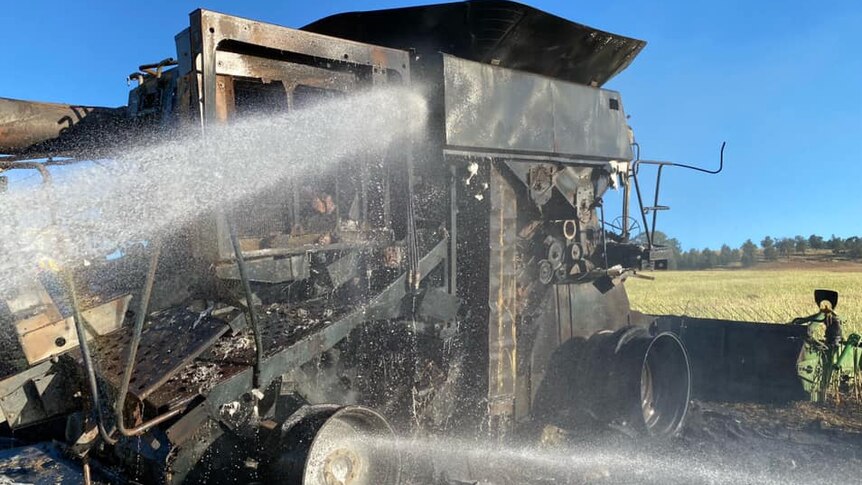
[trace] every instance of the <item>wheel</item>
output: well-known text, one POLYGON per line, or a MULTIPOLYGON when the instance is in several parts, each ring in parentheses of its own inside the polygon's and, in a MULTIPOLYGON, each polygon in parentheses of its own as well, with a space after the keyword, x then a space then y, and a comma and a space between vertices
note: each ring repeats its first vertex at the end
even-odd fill
POLYGON ((621 235, 627 230, 629 240, 635 240, 641 235, 642 231, 640 223, 635 219, 631 217, 626 218, 625 223, 624 222, 622 216, 618 216, 609 224, 607 224, 611 230, 620 234, 621 235))
POLYGON ((387 421, 379 414, 371 409, 359 406, 346 406, 320 405, 309 407, 287 421, 294 423, 283 433, 276 459, 269 465, 266 474, 277 483, 295 483, 305 485, 397 485, 400 480, 401 461, 394 433, 387 421))

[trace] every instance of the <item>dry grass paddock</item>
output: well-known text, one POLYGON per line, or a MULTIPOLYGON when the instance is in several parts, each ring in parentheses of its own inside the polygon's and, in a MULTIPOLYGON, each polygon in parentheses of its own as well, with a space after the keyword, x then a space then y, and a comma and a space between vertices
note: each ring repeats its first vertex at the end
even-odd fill
POLYGON ((840 295, 836 312, 845 324, 845 334, 851 331, 862 332, 862 271, 827 269, 776 269, 688 271, 676 271, 644 273, 656 277, 654 281, 632 278, 627 279, 626 285, 633 309, 650 314, 667 314, 746 321, 785 323, 796 317, 815 313, 817 309, 813 299, 813 290, 817 288, 835 289, 840 295))

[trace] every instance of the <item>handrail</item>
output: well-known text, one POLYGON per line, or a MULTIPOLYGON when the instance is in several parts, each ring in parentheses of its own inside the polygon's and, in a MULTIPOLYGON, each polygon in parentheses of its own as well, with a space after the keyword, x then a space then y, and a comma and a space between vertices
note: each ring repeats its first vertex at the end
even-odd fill
POLYGON ((658 201, 659 200, 661 177, 663 168, 667 166, 683 168, 714 175, 719 173, 723 170, 724 160, 724 152, 726 145, 726 141, 723 141, 720 148, 720 163, 718 169, 714 170, 710 170, 692 165, 666 161, 644 160, 640 160, 640 146, 636 143, 632 143, 636 150, 636 156, 631 168, 631 175, 634 181, 637 197, 645 232, 647 239, 648 248, 653 249, 653 238, 656 228, 657 215, 659 206, 658 201), (638 179, 638 172, 640 164, 653 165, 658 166, 653 206, 649 208, 644 207, 638 179), (652 209, 652 224, 648 227, 646 215, 652 209))
POLYGON ((161 250, 161 242, 157 237, 154 241, 143 291, 140 297, 140 307, 136 315, 135 324, 122 379, 118 395, 115 404, 115 410, 116 427, 120 434, 126 437, 138 436, 152 427, 162 423, 181 413, 181 408, 176 408, 155 417, 133 428, 125 428, 124 410, 131 378, 134 370, 143 328, 147 315, 161 250))
POLYGON ((252 330, 255 346, 255 354, 256 356, 253 369, 253 384, 256 389, 260 386, 260 372, 263 359, 263 350, 262 337, 254 307, 253 296, 248 276, 244 257, 238 237, 236 227, 233 221, 229 219, 227 222, 230 240, 233 248, 240 278, 245 296, 248 319, 252 330))

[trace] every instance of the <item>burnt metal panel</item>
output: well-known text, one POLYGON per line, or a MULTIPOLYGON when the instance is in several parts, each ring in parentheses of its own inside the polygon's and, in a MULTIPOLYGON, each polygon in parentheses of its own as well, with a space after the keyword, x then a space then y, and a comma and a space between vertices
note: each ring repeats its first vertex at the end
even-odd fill
POLYGON ((523 154, 546 154, 574 160, 627 160, 632 158, 625 115, 618 93, 466 60, 444 55, 443 63, 445 115, 445 142, 448 148, 523 154))
POLYGON ((317 87, 345 91, 355 86, 358 77, 353 73, 337 71, 302 64, 288 63, 279 60, 238 54, 233 52, 217 51, 216 58, 218 75, 234 76, 250 78, 261 78, 271 80, 279 80, 284 82, 286 91, 291 92, 297 84, 311 85, 317 87))
POLYGON ((408 54, 404 51, 339 39, 205 10, 196 10, 190 15, 191 50, 201 76, 202 87, 198 90, 202 96, 203 119, 208 122, 217 121, 215 102, 216 94, 217 51, 233 49, 252 49, 260 55, 283 56, 287 54, 295 54, 332 62, 334 70, 354 65, 385 69, 397 72, 405 83, 409 78, 408 54))
POLYGON ((555 300, 557 312, 557 321, 559 328, 559 343, 567 342, 572 336, 572 324, 570 298, 570 290, 569 285, 565 284, 554 285, 555 293, 555 300))
POLYGON ((535 406, 541 387, 549 385, 544 380, 552 355, 566 340, 587 338, 599 331, 616 330, 632 323, 629 302, 624 285, 618 284, 608 288, 586 282, 554 285, 554 291, 549 291, 541 304, 544 309, 535 322, 538 334, 531 349, 529 349, 531 392, 531 401, 535 406))
MULTIPOLYGON (((153 314, 143 330, 134 371, 130 381, 129 392, 140 400, 144 400, 190 362, 207 349, 229 330, 228 325, 223 321, 183 309, 174 309, 153 314)), ((100 376, 118 389, 124 372, 132 333, 120 330, 96 339, 94 360, 100 376)), ((80 359, 80 353, 78 348, 71 353, 75 358, 80 359)))
POLYGON ((180 76, 184 76, 190 73, 193 69, 191 52, 191 45, 190 32, 188 28, 186 28, 175 36, 175 44, 177 55, 177 68, 180 76))
POLYGON ((444 62, 446 128, 446 144, 455 146, 512 149, 536 152, 547 152, 553 145, 553 131, 546 128, 553 126, 552 99, 549 79, 485 65, 445 55, 444 62))
MULTIPOLYGON (((408 84, 410 80, 409 54, 404 51, 311 33, 204 10, 196 10, 190 15, 189 48, 204 133, 209 124, 227 121, 234 113, 234 98, 231 85, 224 76, 246 77, 281 82, 287 95, 299 84, 345 91, 360 87, 393 83, 408 84)), ((227 235, 226 214, 215 215, 215 228, 206 228, 207 232, 215 232, 216 240, 209 244, 202 244, 198 251, 203 259, 224 261, 231 258, 232 252, 227 235)), ((178 41, 178 48, 184 49, 186 43, 178 41)), ((186 64, 179 52, 181 67, 186 64)), ((288 96, 288 105, 293 97, 288 96)))
MULTIPOLYGON (((78 338, 71 317, 64 318, 54 311, 49 310, 20 321, 16 323, 16 329, 21 347, 29 363, 34 364, 79 346, 78 338)), ((96 336, 105 335, 118 329, 123 322, 132 295, 126 295, 80 312, 88 324, 87 334, 89 340, 96 336)))
POLYGON ((556 312, 545 312, 553 317, 553 324, 557 334, 557 339, 545 339, 545 348, 535 348, 534 353, 534 360, 542 361, 553 349, 546 346, 557 347, 572 338, 586 338, 597 332, 607 330, 616 330, 630 324, 630 308, 627 294, 623 285, 618 284, 606 291, 600 291, 597 286, 591 283, 554 284, 553 296, 542 305, 555 307, 556 312))
POLYGON ((806 326, 732 321, 674 316, 659 316, 654 325, 661 331, 672 331, 680 336, 688 350, 692 372, 692 397, 703 400, 773 402, 807 399, 797 372, 797 360, 807 335, 806 326))
POLYGON ((420 61, 441 52, 472 60, 545 75, 583 84, 601 85, 627 67, 644 46, 645 42, 594 29, 515 2, 486 0, 460 2, 364 12, 342 13, 321 19, 302 28, 309 31, 397 48, 414 49, 419 55, 420 61))
MULTIPOLYGON (((380 315, 390 313, 393 305, 399 305, 406 294, 406 275, 402 274, 366 304, 346 314, 332 316, 332 321, 287 339, 283 335, 278 337, 268 334, 266 340, 274 343, 262 363, 260 382, 265 386, 279 376, 308 362, 346 338, 352 330, 380 315)), ((206 405, 213 416, 218 416, 219 408, 222 404, 236 399, 243 393, 252 388, 252 369, 248 365, 244 370, 226 375, 208 391, 206 405)), ((419 261, 418 271, 420 275, 427 276, 436 267, 447 259, 448 239, 443 239, 419 261)), ((267 332, 266 323, 262 331, 267 332)))
POLYGON ((355 250, 347 252, 327 266, 327 272, 330 278, 330 281, 334 288, 338 288, 358 276, 359 267, 361 259, 361 253, 355 250))
POLYGON ((608 288, 595 282, 590 283, 569 284, 570 311, 573 337, 588 337, 596 332, 603 330, 616 330, 630 324, 630 304, 623 284, 618 283, 608 288))
MULTIPOLYGON (((267 283, 279 283, 304 279, 309 276, 309 261, 306 253, 278 258, 266 258, 246 261, 249 281, 267 283)), ((223 263, 216 266, 216 274, 220 279, 240 280, 239 270, 236 263, 223 263)))
POLYGON ((517 194, 496 167, 492 165, 490 181, 491 205, 489 228, 489 292, 488 299, 489 311, 488 330, 489 386, 488 393, 489 413, 492 420, 501 424, 503 428, 496 431, 505 432, 505 424, 515 418, 516 405, 515 398, 518 384, 517 365, 517 331, 518 303, 516 255, 517 229, 517 194))
POLYGON ((62 365, 46 361, 32 367, 20 373, 14 375, 0 382, 0 416, 3 416, 12 430, 36 423, 74 410, 79 407, 80 401, 70 397, 77 391, 77 383, 62 369, 62 365))
POLYGON ((553 100, 553 134, 555 142, 554 149, 555 153, 574 154, 612 160, 629 160, 633 156, 629 139, 627 122, 619 92, 562 82, 552 82, 550 86, 553 100))
POLYGON ((451 321, 455 319, 461 303, 460 299, 441 288, 428 288, 422 296, 417 313, 424 318, 441 321, 451 321))
POLYGON ((128 119, 125 108, 111 108, 39 102, 4 98, 0 98, 0 153, 9 154, 33 154, 35 159, 41 153, 73 153, 80 151, 82 143, 91 148, 93 140, 99 140, 106 144, 123 130, 128 119))

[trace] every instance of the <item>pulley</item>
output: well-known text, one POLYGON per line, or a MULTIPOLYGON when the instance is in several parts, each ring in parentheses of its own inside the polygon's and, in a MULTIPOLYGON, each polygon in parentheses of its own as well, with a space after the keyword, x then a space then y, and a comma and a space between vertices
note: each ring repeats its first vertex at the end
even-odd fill
POLYGON ((564 260, 564 247, 563 243, 559 240, 553 239, 550 243, 548 247, 547 260, 555 270, 563 266, 564 260))
POLYGON ((538 277, 540 282, 545 285, 550 284, 553 280, 555 273, 555 271, 551 263, 547 260, 541 260, 538 264, 538 277))

